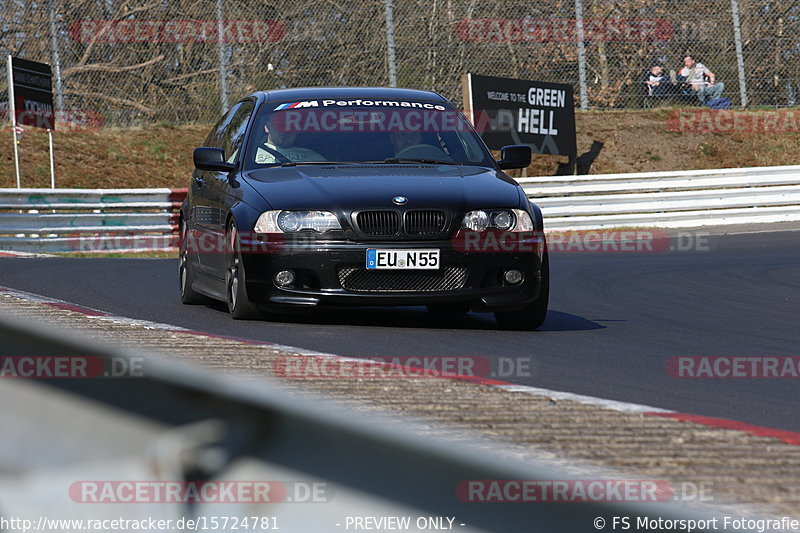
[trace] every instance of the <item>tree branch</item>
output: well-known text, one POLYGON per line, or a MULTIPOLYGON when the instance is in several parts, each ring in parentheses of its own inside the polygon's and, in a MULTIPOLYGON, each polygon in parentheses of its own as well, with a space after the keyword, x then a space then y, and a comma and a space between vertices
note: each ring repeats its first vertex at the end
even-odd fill
POLYGON ((135 101, 123 98, 115 97, 100 93, 83 91, 78 88, 74 89, 69 89, 65 90, 65 94, 72 94, 83 97, 89 97, 96 98, 110 102, 119 105, 131 107, 150 115, 154 114, 155 110, 135 101))
POLYGON ((143 68, 152 65, 161 61, 166 57, 162 54, 145 62, 134 65, 120 66, 115 66, 110 63, 101 63, 78 65, 71 67, 62 70, 62 79, 79 73, 89 71, 113 73, 117 73, 126 72, 143 68))

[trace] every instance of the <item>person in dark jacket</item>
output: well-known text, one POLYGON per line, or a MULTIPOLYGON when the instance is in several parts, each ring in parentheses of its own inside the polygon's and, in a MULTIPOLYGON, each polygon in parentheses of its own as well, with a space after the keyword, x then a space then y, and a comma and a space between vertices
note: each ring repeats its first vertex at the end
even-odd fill
POLYGON ((672 91, 672 84, 669 76, 664 71, 663 67, 659 65, 653 65, 647 73, 646 71, 644 82, 647 88, 649 96, 668 96, 672 91))

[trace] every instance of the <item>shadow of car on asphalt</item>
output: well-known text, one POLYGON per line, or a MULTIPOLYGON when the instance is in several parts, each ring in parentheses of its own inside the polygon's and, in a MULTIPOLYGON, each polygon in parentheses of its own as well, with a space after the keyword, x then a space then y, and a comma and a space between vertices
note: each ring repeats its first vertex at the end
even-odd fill
MULTIPOLYGON (((425 307, 325 307, 323 308, 301 309, 277 313, 265 313, 263 320, 275 323, 321 325, 335 325, 400 328, 484 330, 499 330, 492 313, 442 314, 428 312, 425 307)), ((576 315, 550 309, 543 325, 535 332, 512 332, 518 334, 542 332, 581 331, 603 329, 608 327, 597 322, 576 315)), ((216 302, 209 305, 210 308, 227 313, 226 304, 216 302)))

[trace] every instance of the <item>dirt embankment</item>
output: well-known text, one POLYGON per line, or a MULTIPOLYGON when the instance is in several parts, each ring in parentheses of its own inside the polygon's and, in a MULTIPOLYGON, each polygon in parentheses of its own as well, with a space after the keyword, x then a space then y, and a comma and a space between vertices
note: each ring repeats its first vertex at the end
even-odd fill
MULTIPOLYGON (((713 113, 701 109, 681 110, 664 108, 651 110, 578 112, 577 117, 577 140, 579 153, 586 152, 594 141, 604 142, 604 147, 592 167, 592 173, 633 172, 800 164, 800 110, 713 113), (677 113, 690 113, 682 117, 677 113)), ((160 124, 142 128, 57 131, 55 135, 56 185, 60 187, 183 187, 187 185, 192 166, 192 148, 201 145, 211 125, 172 125, 160 124)), ((47 136, 43 130, 28 129, 21 143, 23 187, 50 187, 47 136)), ((6 127, 0 134, 0 187, 15 187, 11 130, 6 127)), ((550 175, 555 174, 558 162, 567 162, 565 157, 535 156, 527 175, 550 175)))

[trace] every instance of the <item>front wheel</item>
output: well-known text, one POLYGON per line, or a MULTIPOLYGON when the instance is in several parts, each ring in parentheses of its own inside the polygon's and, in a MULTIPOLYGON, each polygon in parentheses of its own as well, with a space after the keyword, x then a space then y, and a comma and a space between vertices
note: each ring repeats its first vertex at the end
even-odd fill
POLYGON ((257 306, 251 302, 247 294, 245 280, 245 271, 241 256, 239 236, 235 222, 231 221, 226 232, 228 248, 228 258, 226 268, 226 289, 228 309, 233 319, 242 320, 259 318, 261 314, 257 306))
POLYGON ((537 329, 542 325, 546 317, 549 300, 549 257, 547 252, 545 252, 542 259, 540 292, 538 297, 524 308, 516 311, 504 312, 496 312, 495 315, 496 320, 501 329, 521 331, 528 331, 537 329))

